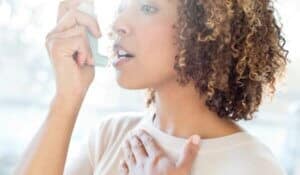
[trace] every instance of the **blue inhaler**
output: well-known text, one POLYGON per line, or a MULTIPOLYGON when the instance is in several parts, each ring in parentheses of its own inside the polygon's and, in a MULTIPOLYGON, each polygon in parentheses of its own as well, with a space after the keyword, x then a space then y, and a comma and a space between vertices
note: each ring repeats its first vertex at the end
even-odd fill
MULTIPOLYGON (((96 66, 102 67, 106 67, 108 64, 108 60, 109 60, 108 56, 102 55, 98 52, 98 39, 92 35, 88 30, 87 33, 87 34, 89 42, 93 57, 95 65, 96 66)), ((94 6, 94 2, 91 0, 85 0, 87 1, 83 1, 80 5, 79 3, 78 10, 79 10, 90 15, 91 16, 96 18, 97 20, 97 16, 95 12, 94 6)))

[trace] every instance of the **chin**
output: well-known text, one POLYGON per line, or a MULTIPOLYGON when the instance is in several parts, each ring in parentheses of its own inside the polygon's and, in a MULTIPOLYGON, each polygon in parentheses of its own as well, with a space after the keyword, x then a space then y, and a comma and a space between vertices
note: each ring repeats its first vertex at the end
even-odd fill
POLYGON ((138 82, 134 81, 134 78, 130 78, 123 76, 119 74, 117 74, 116 79, 117 82, 120 87, 125 89, 132 90, 136 90, 148 88, 147 86, 143 85, 143 83, 142 82, 138 82))

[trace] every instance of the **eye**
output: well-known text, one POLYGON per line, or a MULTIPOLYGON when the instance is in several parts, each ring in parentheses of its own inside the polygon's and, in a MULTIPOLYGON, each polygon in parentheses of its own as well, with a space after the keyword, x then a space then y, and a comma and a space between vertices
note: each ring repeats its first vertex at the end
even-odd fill
POLYGON ((157 7, 156 9, 155 7, 145 4, 144 5, 143 4, 141 8, 144 12, 149 13, 153 13, 157 11, 157 7))

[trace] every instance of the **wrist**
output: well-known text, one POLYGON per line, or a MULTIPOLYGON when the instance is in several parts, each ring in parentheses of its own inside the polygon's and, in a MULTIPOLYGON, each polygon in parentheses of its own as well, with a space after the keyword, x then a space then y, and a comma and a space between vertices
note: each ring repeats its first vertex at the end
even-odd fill
POLYGON ((85 97, 85 93, 68 92, 61 91, 57 91, 54 96, 54 100, 57 101, 58 101, 66 105, 81 105, 81 104, 83 101, 85 97))
POLYGON ((86 92, 86 91, 81 90, 77 90, 71 89, 73 90, 61 89, 57 89, 55 95, 56 98, 58 98, 66 100, 83 100, 84 96, 85 98, 86 92))
POLYGON ((76 96, 68 94, 62 93, 56 93, 51 103, 51 111, 57 113, 59 113, 64 116, 70 116, 72 117, 77 116, 78 113, 81 107, 84 97, 82 96, 76 96))

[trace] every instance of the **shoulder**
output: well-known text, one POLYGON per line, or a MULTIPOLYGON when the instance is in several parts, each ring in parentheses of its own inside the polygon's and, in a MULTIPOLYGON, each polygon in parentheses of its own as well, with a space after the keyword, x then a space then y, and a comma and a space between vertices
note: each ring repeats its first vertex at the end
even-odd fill
POLYGON ((106 137, 107 138, 115 138, 136 126, 142 119, 144 117, 144 113, 142 112, 138 112, 132 111, 134 112, 115 112, 107 115, 102 118, 99 122, 95 124, 91 132, 92 134, 97 135, 101 135, 102 138, 106 137))
POLYGON ((144 113, 142 112, 138 112, 132 111, 134 112, 118 112, 112 113, 107 115, 103 118, 99 122, 95 127, 101 130, 102 129, 106 129, 104 130, 109 132, 108 133, 108 134, 112 134, 110 132, 114 133, 119 132, 130 129, 137 125, 141 120, 144 116, 144 113))
POLYGON ((144 116, 145 112, 138 112, 135 111, 131 112, 116 112, 106 115, 97 123, 90 129, 88 138, 89 146, 90 153, 94 163, 100 160, 97 159, 101 158, 104 152, 115 143, 118 143, 118 139, 119 140, 123 139, 126 134, 139 123, 144 116))
POLYGON ((233 166, 237 167, 236 171, 239 173, 246 175, 254 174, 259 175, 264 175, 268 174, 277 175, 285 175, 285 173, 278 160, 277 159, 268 147, 255 137, 250 135, 249 136, 249 141, 244 144, 241 145, 234 150, 235 154, 234 156, 235 158, 235 165, 233 166))

